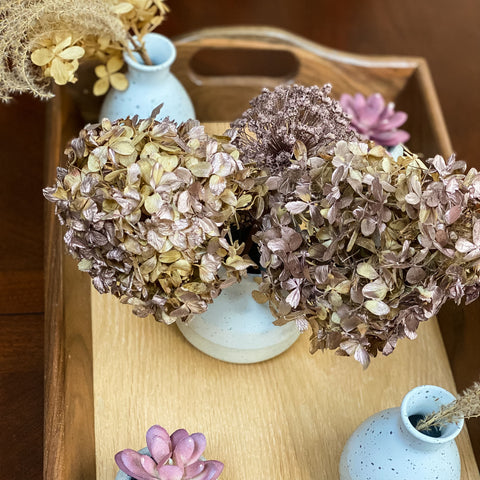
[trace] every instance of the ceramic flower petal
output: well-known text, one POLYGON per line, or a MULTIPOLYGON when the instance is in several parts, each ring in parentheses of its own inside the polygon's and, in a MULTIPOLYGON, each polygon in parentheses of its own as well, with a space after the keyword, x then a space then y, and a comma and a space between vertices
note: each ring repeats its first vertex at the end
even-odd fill
POLYGON ((126 449, 115 454, 115 461, 121 470, 137 480, 155 480, 155 477, 151 475, 148 471, 152 471, 155 467, 155 462, 150 457, 141 454, 131 449, 126 449))
POLYGON ((393 102, 386 104, 381 94, 376 93, 367 98, 358 93, 353 97, 347 94, 341 96, 340 103, 342 107, 351 117, 351 126, 356 131, 379 144, 386 146, 394 146, 401 143, 405 143, 410 137, 407 132, 398 129, 407 119, 407 113, 395 110, 395 106, 393 102))
POLYGON ((204 463, 204 469, 200 473, 195 476, 187 476, 184 478, 191 480, 215 480, 219 477, 223 470, 224 466, 221 462, 213 460, 209 460, 204 463))
POLYGON ((378 143, 383 144, 381 145, 391 146, 407 142, 409 140, 410 136, 406 131, 402 130, 396 130, 392 131, 377 132, 372 139, 378 143))
POLYGON ((188 432, 184 429, 178 429, 170 436, 172 444, 172 449, 175 449, 176 445, 184 438, 189 436, 188 432))
POLYGON ((147 446, 149 451, 153 458, 159 465, 163 465, 167 461, 171 454, 172 450, 172 444, 169 436, 166 430, 162 427, 158 425, 153 425, 147 432, 146 436, 147 446))
POLYGON ((159 480, 182 480, 183 476, 183 469, 175 465, 164 465, 158 468, 157 467, 158 477, 159 480))
POLYGON ((394 114, 390 115, 386 118, 380 120, 377 128, 380 130, 386 130, 399 127, 405 123, 408 117, 407 113, 400 111, 392 113, 394 114))

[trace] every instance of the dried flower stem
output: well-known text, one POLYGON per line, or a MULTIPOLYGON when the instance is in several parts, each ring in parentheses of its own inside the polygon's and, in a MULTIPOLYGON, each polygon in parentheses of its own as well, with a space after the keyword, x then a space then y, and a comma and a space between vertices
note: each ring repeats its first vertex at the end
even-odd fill
POLYGON ((145 48, 145 46, 143 42, 138 41, 135 37, 130 34, 128 34, 128 38, 134 47, 133 51, 139 54, 141 58, 145 65, 153 65, 153 63, 148 54, 145 48))
POLYGON ((441 407, 439 411, 434 412, 427 416, 417 424, 416 429, 422 431, 429 429, 431 427, 441 427, 449 423, 456 422, 464 418, 472 418, 480 416, 480 382, 475 382, 472 387, 468 388, 454 401, 441 407))

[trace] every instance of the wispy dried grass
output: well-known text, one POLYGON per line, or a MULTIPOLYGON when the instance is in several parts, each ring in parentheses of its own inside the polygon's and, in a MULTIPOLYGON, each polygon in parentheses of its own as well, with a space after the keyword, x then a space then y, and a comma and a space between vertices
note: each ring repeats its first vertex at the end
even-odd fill
POLYGON ((449 423, 457 422, 462 419, 474 418, 480 416, 480 382, 476 382, 470 387, 463 391, 456 400, 446 405, 442 405, 439 411, 433 413, 427 416, 416 425, 416 429, 420 431, 427 430, 432 427, 442 427, 449 423))
POLYGON ((120 19, 113 11, 107 2, 100 0, 0 0, 0 99, 4 101, 10 99, 12 94, 28 91, 41 98, 48 98, 52 96, 50 89, 50 79, 42 75, 41 68, 33 64, 30 57, 33 48, 53 32, 63 33, 69 32, 73 33, 73 38, 89 36, 97 37, 108 36, 112 41, 124 44, 127 42, 127 33, 120 19))

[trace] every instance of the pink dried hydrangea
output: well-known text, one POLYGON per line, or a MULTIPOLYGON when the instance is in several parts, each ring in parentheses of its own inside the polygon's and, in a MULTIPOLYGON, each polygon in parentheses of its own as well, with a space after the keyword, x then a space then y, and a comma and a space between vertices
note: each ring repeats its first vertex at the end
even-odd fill
POLYGON ((393 146, 407 142, 411 136, 405 131, 398 128, 404 124, 408 117, 406 113, 402 111, 396 111, 394 103, 390 102, 386 104, 384 99, 381 94, 377 93, 373 94, 367 98, 358 93, 353 96, 346 94, 341 94, 340 103, 344 111, 350 115, 352 128, 366 139, 371 140, 383 146, 393 146))
POLYGON ((187 431, 183 429, 177 430, 170 436, 162 426, 154 425, 147 431, 146 438, 149 455, 140 453, 130 449, 122 450, 115 455, 115 460, 120 470, 136 480, 216 480, 220 475, 224 466, 221 462, 214 460, 204 460, 202 456, 206 446, 205 436, 201 433, 196 433, 189 435, 187 431))
POLYGON ((415 155, 406 153, 395 161, 381 146, 369 146, 364 143, 339 141, 332 156, 310 157, 306 149, 298 146, 295 162, 281 173, 268 178, 270 211, 263 216, 262 230, 257 234, 264 270, 263 279, 255 298, 262 302, 268 301, 279 325, 294 320, 301 328, 312 327, 311 350, 336 349, 338 354, 352 356, 366 367, 379 350, 386 355, 393 351, 399 339, 404 337, 415 338, 418 323, 434 316, 448 298, 458 303, 465 297, 468 303, 476 299, 480 291, 480 174, 473 168, 465 174, 465 163, 457 161, 453 155, 447 162, 439 155, 423 162, 415 155))

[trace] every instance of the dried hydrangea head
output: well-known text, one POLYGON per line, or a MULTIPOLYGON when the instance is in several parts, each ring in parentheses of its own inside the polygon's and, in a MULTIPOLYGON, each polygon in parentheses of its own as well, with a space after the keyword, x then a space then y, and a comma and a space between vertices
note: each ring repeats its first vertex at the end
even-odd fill
POLYGON ((367 139, 371 140, 383 146, 393 146, 407 142, 410 137, 409 133, 398 128, 407 120, 408 116, 405 112, 396 110, 393 102, 385 103, 383 96, 379 93, 374 93, 367 98, 359 93, 357 93, 353 96, 346 94, 341 94, 340 103, 342 107, 351 117, 351 124, 352 128, 367 139))
POLYGON ((176 430, 171 436, 162 426, 154 425, 147 431, 146 438, 149 455, 140 453, 130 449, 122 450, 115 455, 115 460, 120 470, 135 479, 148 480, 216 480, 220 475, 224 467, 223 463, 215 460, 204 460, 202 455, 206 447, 206 437, 201 433, 196 433, 189 435, 187 431, 183 429, 176 430))
POLYGON ((238 150, 229 143, 229 137, 213 137, 206 134, 202 125, 192 120, 178 126, 167 119, 160 121, 128 119, 112 123, 105 119, 101 125, 88 125, 68 146, 69 163, 67 168, 59 168, 56 186, 44 190, 45 198, 55 203, 59 220, 67 229, 64 239, 70 253, 79 259, 79 268, 91 275, 95 287, 102 293, 110 292, 135 308, 133 312, 142 317, 153 313, 156 319, 170 324, 177 319, 188 320, 193 314, 202 313, 222 289, 239 280, 253 262, 242 254, 244 245, 230 239, 230 226, 236 222, 241 212, 255 209, 260 190, 253 177, 255 169, 240 163, 238 150))
POLYGON ((244 158, 256 162, 263 168, 267 168, 274 174, 289 166, 294 158, 294 148, 297 141, 303 142, 310 156, 317 155, 322 152, 329 152, 336 141, 343 140, 352 141, 359 138, 351 129, 349 119, 337 101, 330 97, 331 85, 327 84, 321 88, 317 86, 285 85, 278 86, 272 92, 265 88, 261 94, 250 102, 251 107, 237 120, 232 124, 232 128, 238 130, 234 142, 239 148, 244 158))
POLYGON ((407 152, 395 161, 383 147, 339 141, 332 156, 310 157, 305 147, 297 147, 297 161, 281 173, 268 179, 270 212, 263 217, 262 231, 257 234, 261 253, 261 264, 265 269, 262 283, 255 297, 260 301, 269 301, 279 324, 294 320, 305 329, 309 323, 312 329, 311 350, 336 349, 339 354, 353 356, 365 366, 378 351, 388 355, 395 347, 398 339, 404 337, 415 338, 418 324, 436 314, 447 299, 473 301, 480 295, 480 175, 474 168, 464 175, 465 164, 452 157, 446 162, 440 155, 422 162, 418 157, 407 152))

